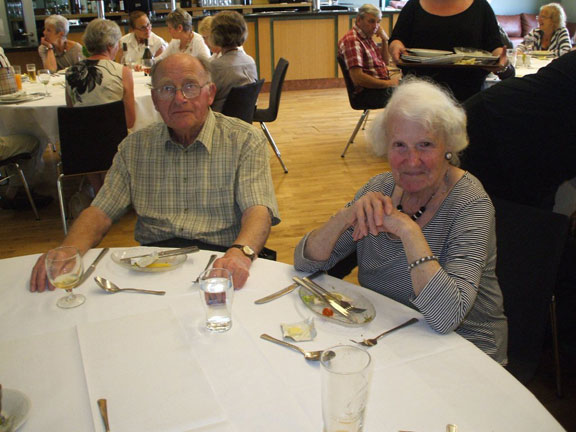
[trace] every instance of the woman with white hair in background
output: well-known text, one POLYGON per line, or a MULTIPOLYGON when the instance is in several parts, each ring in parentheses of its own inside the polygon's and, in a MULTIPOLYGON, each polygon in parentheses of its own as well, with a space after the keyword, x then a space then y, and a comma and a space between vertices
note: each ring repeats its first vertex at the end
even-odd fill
POLYGON ((211 54, 201 35, 193 31, 192 17, 189 13, 182 9, 178 8, 169 13, 165 20, 170 34, 172 38, 168 46, 157 60, 162 59, 172 54, 179 53, 187 53, 196 57, 201 56, 209 58, 211 54))
POLYGON ((561 5, 557 3, 550 3, 541 7, 538 16, 538 28, 531 30, 524 38, 523 42, 518 45, 517 49, 523 52, 529 50, 544 50, 553 52, 556 56, 560 56, 570 51, 572 46, 569 33, 566 27, 566 15, 561 5))
POLYGON ((82 49, 82 45, 76 42, 68 40, 67 36, 69 32, 69 22, 65 17, 58 15, 50 15, 45 20, 43 34, 38 50, 40 56, 43 63, 43 67, 53 72, 66 68, 75 64, 84 59, 82 49))
POLYGON ((296 248, 294 258, 296 270, 305 271, 327 270, 350 255, 357 258, 359 283, 363 286, 378 292, 421 312, 429 325, 440 334, 456 331, 501 364, 507 364, 507 320, 504 314, 502 295, 495 272, 496 260, 495 209, 479 181, 473 175, 458 168, 459 154, 468 144, 465 112, 442 88, 421 79, 407 78, 394 92, 386 108, 374 121, 370 134, 373 147, 377 155, 387 155, 391 170, 373 178, 358 192, 353 200, 320 227, 304 236, 296 248))

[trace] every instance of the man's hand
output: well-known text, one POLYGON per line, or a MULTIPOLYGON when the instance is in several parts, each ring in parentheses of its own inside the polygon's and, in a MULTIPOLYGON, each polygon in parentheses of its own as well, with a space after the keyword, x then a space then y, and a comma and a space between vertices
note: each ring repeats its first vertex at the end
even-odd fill
POLYGON ((380 38, 383 42, 388 42, 389 38, 389 37, 382 27, 380 26, 379 25, 375 33, 379 39, 380 38))
POLYGON ((48 281, 45 264, 45 260, 46 254, 42 254, 38 259, 34 267, 31 275, 30 284, 30 292, 44 292, 47 287, 49 290, 53 290, 56 288, 48 281))
POLYGON ((232 274, 234 289, 239 289, 244 286, 249 276, 249 271, 251 264, 251 260, 247 257, 238 249, 234 248, 228 250, 224 256, 214 261, 213 268, 223 268, 228 270, 232 274))

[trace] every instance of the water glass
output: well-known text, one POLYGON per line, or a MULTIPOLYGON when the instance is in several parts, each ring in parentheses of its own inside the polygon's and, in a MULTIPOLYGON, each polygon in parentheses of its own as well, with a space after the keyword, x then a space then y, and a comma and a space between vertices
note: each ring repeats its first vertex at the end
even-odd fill
POLYGON ((506 52, 508 60, 511 65, 515 67, 516 65, 517 58, 517 54, 515 49, 507 49, 507 52, 506 52))
POLYGON ((206 313, 206 328, 211 331, 216 332, 226 332, 232 327, 232 318, 231 313, 234 291, 231 273, 228 270, 220 268, 213 268, 205 271, 199 277, 201 299, 206 313))
POLYGON ((364 425, 364 419, 372 373, 371 355, 363 349, 355 346, 345 345, 340 345, 324 351, 321 357, 322 373, 322 411, 324 427, 323 432, 362 432, 364 425))
POLYGON ((45 97, 49 96, 48 89, 48 84, 50 80, 51 76, 50 70, 48 69, 42 69, 38 70, 37 78, 39 82, 43 84, 45 88, 45 97))
POLYGON ((30 83, 31 82, 36 82, 36 65, 34 64, 26 64, 26 68, 30 83))

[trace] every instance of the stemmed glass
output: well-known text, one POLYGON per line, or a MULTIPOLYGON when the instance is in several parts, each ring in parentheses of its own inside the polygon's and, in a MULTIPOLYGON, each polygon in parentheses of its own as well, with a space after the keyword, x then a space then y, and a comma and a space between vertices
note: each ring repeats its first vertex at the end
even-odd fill
POLYGON ((83 273, 83 266, 82 259, 78 250, 74 247, 65 246, 56 248, 49 251, 46 256, 45 260, 47 275, 49 280, 56 288, 65 289, 68 295, 59 299, 57 303, 58 307, 67 309, 76 307, 84 303, 86 299, 82 294, 73 294, 72 290, 77 286, 83 273))
POLYGON ((39 69, 37 77, 39 82, 43 84, 45 87, 45 97, 49 96, 48 89, 47 91, 47 86, 50 80, 51 76, 50 70, 46 69, 39 69))
POLYGON ((147 76, 148 76, 154 63, 154 59, 142 59, 141 63, 142 69, 146 77, 147 76))

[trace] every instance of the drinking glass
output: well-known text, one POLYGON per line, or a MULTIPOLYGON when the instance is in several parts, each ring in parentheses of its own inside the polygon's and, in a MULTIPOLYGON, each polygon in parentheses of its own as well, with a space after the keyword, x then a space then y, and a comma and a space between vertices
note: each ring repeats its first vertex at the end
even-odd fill
POLYGON ((328 349, 323 352, 320 360, 322 367, 322 411, 324 427, 323 432, 362 432, 364 424, 364 419, 372 373, 372 363, 370 354, 359 347, 347 345, 340 345, 328 349))
POLYGON ((26 64, 26 68, 28 76, 30 82, 36 82, 36 65, 34 64, 26 64))
POLYGON ((141 63, 142 69, 146 76, 150 74, 151 69, 154 63, 154 60, 152 59, 142 59, 141 63))
POLYGON ((39 82, 43 84, 45 88, 45 96, 49 96, 48 90, 47 89, 48 84, 50 80, 51 76, 50 70, 46 69, 39 69, 37 77, 39 82))
POLYGON ((78 250, 74 247, 65 246, 53 249, 48 252, 45 259, 46 270, 49 281, 57 288, 64 289, 67 291, 68 295, 59 299, 57 303, 58 307, 67 309, 76 307, 84 303, 86 299, 82 294, 73 294, 72 290, 76 287, 80 280, 83 273, 83 266, 82 259, 78 250))
POLYGON ((511 65, 515 67, 516 65, 516 56, 517 54, 515 49, 507 49, 507 53, 506 54, 509 61, 511 65))
POLYGON ((200 288, 200 293, 206 314, 206 328, 211 331, 216 332, 226 332, 231 328, 232 324, 231 312, 234 290, 231 273, 228 270, 220 268, 213 268, 205 271, 199 276, 200 288))
POLYGON ((18 90, 22 90, 22 86, 21 67, 18 65, 11 66, 14 75, 18 90))

